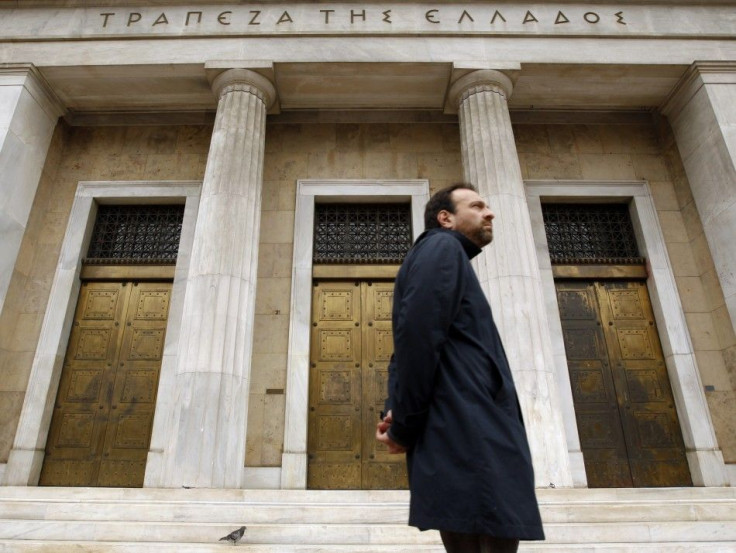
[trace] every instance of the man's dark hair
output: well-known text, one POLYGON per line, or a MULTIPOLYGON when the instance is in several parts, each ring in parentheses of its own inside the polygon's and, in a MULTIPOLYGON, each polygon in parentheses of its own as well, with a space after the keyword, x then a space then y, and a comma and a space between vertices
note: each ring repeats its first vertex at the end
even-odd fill
POLYGON ((455 206, 451 196, 454 191, 460 189, 465 189, 477 192, 476 188, 472 184, 462 182, 451 185, 441 189, 431 196, 425 208, 424 218, 425 224, 425 230, 441 227, 436 217, 440 211, 445 210, 451 213, 455 214, 455 206))

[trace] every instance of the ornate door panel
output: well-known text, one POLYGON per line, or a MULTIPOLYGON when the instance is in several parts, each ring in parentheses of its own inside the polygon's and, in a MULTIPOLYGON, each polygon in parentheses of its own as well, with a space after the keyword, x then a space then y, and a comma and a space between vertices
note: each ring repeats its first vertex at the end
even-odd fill
POLYGON ((626 439, 633 482, 635 487, 676 486, 692 486, 680 428, 670 384, 648 294, 644 282, 632 282, 612 281, 596 283, 603 325, 610 357, 614 362, 613 371, 616 387, 619 392, 620 413, 626 439))
POLYGON ((171 283, 84 282, 82 287, 65 360, 46 447, 46 454, 40 480, 40 485, 75 486, 142 486, 146 459, 150 438, 167 317, 171 283))
POLYGON ((669 382, 645 285, 639 282, 611 281, 597 282, 576 280, 556 282, 556 287, 577 421, 588 479, 589 487, 631 487, 691 485, 687 464, 669 382))
POLYGON ((310 364, 308 462, 308 487, 314 489, 373 489, 406 487, 404 456, 389 456, 387 452, 376 447, 374 436, 376 424, 385 399, 388 361, 393 350, 390 318, 393 283, 341 282, 315 282, 312 306, 312 325, 310 364))

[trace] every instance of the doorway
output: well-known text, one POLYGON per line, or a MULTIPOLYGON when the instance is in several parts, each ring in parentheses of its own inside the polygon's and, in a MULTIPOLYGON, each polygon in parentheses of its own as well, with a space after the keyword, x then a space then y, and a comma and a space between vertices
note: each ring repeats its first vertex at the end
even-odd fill
POLYGON ((578 428, 589 487, 640 487, 691 486, 692 482, 670 384, 646 285, 643 281, 627 280, 613 280, 559 279, 555 283, 578 428))
POLYGON ((393 350, 391 319, 393 282, 369 280, 316 280, 313 284, 310 354, 308 437, 308 470, 307 487, 311 489, 402 489, 408 487, 404 455, 389 455, 384 446, 375 441, 375 430, 387 393, 388 363, 393 350))
POLYGON ((151 434, 172 284, 168 282, 122 281, 86 281, 82 284, 53 413, 39 485, 69 486, 142 487, 151 434))

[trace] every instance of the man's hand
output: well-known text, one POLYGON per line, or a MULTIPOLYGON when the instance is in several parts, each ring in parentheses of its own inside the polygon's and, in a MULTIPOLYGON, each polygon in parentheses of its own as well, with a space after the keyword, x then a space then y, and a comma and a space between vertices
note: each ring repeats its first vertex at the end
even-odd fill
POLYGON ((376 439, 378 442, 386 445, 390 454, 400 454, 406 452, 406 448, 395 442, 390 438, 387 432, 391 425, 392 421, 392 412, 389 410, 385 417, 377 424, 376 439))

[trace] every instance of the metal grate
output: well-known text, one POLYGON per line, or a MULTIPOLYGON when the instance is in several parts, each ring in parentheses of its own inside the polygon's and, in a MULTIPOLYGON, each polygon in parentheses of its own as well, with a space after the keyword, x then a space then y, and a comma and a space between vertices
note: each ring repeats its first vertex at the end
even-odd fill
POLYGON ((314 250, 313 263, 376 264, 394 264, 402 262, 412 243, 410 207, 408 204, 316 204, 315 209, 314 250))
POLYGON ((94 264, 175 264, 181 234, 184 205, 152 205, 118 206, 101 205, 99 207, 86 262, 94 264))
POLYGON ((586 204, 544 204, 542 208, 546 234, 552 263, 563 264, 633 264, 644 263, 639 253, 627 206, 619 204, 591 205, 586 204))

